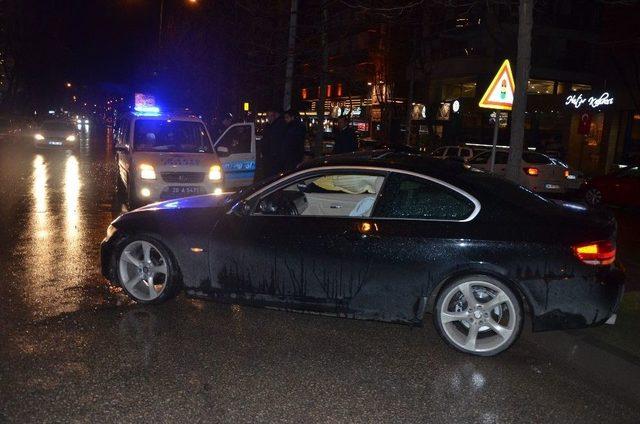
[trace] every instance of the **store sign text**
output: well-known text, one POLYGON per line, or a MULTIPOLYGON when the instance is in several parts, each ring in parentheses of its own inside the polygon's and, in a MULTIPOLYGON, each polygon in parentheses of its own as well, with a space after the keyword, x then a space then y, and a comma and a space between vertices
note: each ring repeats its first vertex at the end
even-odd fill
POLYGON ((614 97, 611 97, 608 92, 604 92, 598 97, 590 96, 592 97, 585 97, 581 94, 572 94, 567 97, 565 103, 567 106, 571 105, 578 109, 586 103, 592 108, 596 109, 602 106, 608 106, 614 104, 614 97))

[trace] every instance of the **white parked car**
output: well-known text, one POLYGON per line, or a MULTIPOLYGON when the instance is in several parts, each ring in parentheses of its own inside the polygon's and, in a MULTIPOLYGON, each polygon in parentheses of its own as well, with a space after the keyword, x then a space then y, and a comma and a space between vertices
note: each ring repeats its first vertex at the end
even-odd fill
POLYGON ((134 112, 126 115, 119 121, 115 135, 118 169, 117 189, 131 209, 152 202, 196 195, 215 193, 231 190, 252 183, 255 170, 255 135, 253 123, 242 123, 230 125, 214 144, 205 125, 198 117, 191 115, 179 115, 164 113, 134 112))
MULTIPOLYGON (((530 151, 524 151, 522 159, 522 170, 524 177, 522 181, 522 185, 536 192, 545 193, 565 193, 579 188, 583 179, 581 174, 571 171, 565 163, 541 153, 530 151)), ((506 176, 507 163, 508 159, 508 150, 504 149, 497 149, 495 158, 494 173, 502 176, 506 176)), ((491 151, 486 151, 466 161, 473 168, 490 171, 490 161, 491 151)))
POLYGON ((435 158, 442 159, 459 158, 465 161, 482 152, 486 149, 475 149, 471 147, 465 146, 444 146, 437 149, 430 153, 430 157, 431 156, 435 158))

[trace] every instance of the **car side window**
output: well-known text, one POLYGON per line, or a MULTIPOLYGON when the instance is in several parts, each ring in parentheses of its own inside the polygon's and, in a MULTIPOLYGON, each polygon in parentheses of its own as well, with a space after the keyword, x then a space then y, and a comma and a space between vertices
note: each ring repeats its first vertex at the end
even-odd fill
POLYGON ((373 217, 390 218, 404 218, 442 220, 465 220, 475 211, 475 204, 464 195, 439 183, 422 178, 404 174, 394 173, 387 178, 387 182, 374 212, 373 217))
POLYGON ((508 160, 508 152, 500 151, 496 151, 495 162, 495 164, 499 165, 503 165, 507 164, 508 160))
POLYGON ((304 178, 268 194, 262 197, 258 202, 253 213, 255 215, 303 216, 340 217, 370 217, 373 208, 385 178, 381 175, 340 173, 318 175, 304 178))
POLYGON ((251 126, 247 125, 239 125, 230 128, 222 137, 215 147, 226 147, 229 154, 236 154, 251 153, 251 140, 252 142, 251 126))
POLYGON ((469 162, 471 164, 486 164, 490 156, 490 152, 486 152, 479 154, 471 159, 469 162))

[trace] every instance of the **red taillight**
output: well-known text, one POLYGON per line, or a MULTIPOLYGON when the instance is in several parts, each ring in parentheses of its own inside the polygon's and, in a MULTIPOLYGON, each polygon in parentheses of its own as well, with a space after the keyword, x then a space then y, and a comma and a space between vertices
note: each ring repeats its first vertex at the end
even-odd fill
POLYGON ((586 264, 591 265, 607 265, 612 264, 615 260, 616 252, 616 248, 614 243, 610 241, 599 241, 597 242, 593 242, 576 245, 572 247, 572 249, 577 258, 586 264))
POLYGON ((539 171, 538 168, 532 167, 525 167, 523 169, 526 174, 530 176, 537 176, 539 175, 539 171))
POLYGON ((570 174, 570 171, 569 170, 565 170, 563 174, 565 178, 568 178, 570 174))

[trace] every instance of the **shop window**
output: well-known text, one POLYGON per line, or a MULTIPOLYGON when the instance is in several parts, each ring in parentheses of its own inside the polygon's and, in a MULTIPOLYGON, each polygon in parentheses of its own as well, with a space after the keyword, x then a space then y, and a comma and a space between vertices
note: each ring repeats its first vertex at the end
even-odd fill
POLYGON ((571 87, 571 91, 575 92, 578 91, 590 91, 592 90, 592 86, 588 84, 572 84, 571 87))
POLYGON ((468 98, 474 98, 476 91, 476 82, 469 82, 467 83, 462 83, 444 84, 442 87, 442 99, 468 98))
POLYGON ((554 81, 548 80, 529 79, 527 87, 527 93, 534 94, 554 94, 554 81))

